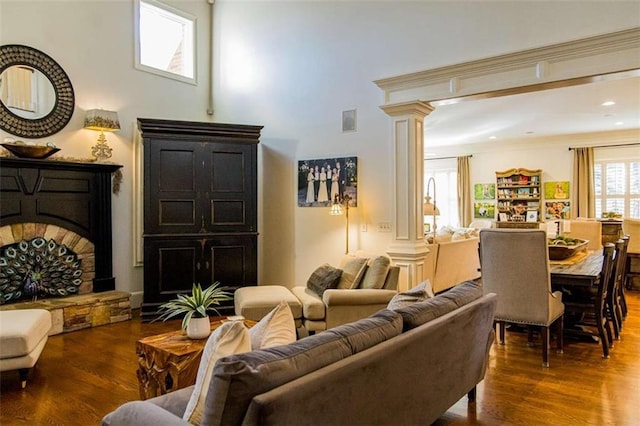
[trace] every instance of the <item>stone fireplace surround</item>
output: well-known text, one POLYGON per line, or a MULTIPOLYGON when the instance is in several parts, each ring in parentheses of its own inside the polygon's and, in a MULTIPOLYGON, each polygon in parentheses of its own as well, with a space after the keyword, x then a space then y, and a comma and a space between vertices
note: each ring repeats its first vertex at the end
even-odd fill
POLYGON ((118 291, 110 291, 98 293, 93 293, 93 280, 95 276, 95 262, 94 243, 69 230, 52 224, 34 223, 22 223, 0 227, 0 248, 24 240, 40 237, 63 244, 75 253, 82 262, 82 282, 77 295, 60 298, 39 298, 35 301, 20 301, 0 306, 0 310, 23 309, 46 309, 51 312, 53 325, 49 335, 53 335, 127 320, 131 319, 130 295, 126 292, 118 291))

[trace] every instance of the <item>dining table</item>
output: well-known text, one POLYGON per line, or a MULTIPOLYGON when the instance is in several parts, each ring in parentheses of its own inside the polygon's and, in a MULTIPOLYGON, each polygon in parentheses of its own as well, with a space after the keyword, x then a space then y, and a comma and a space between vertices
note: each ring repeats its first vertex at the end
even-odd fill
MULTIPOLYGON (((566 259, 560 260, 550 260, 550 274, 551 286, 553 291, 561 291, 565 294, 573 292, 578 292, 587 288, 597 288, 602 268, 603 259, 602 250, 585 250, 576 253, 566 259)), ((572 324, 565 319, 565 336, 577 337, 594 342, 599 342, 599 338, 597 334, 592 332, 589 328, 580 326, 579 324, 572 324)))

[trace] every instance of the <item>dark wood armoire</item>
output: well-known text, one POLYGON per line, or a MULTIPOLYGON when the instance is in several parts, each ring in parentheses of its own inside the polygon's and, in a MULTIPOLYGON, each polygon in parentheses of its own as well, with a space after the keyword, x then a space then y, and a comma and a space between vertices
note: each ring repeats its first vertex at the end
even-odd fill
MULTIPOLYGON (((193 283, 200 283, 204 289, 216 281, 233 292, 239 287, 257 284, 257 147, 262 126, 179 121, 138 118, 138 127, 143 141, 144 161, 144 292, 141 317, 145 321, 156 318, 159 305, 175 297, 179 293, 191 292, 193 283)), ((229 301, 218 309, 223 314, 232 313, 233 303, 229 301)))

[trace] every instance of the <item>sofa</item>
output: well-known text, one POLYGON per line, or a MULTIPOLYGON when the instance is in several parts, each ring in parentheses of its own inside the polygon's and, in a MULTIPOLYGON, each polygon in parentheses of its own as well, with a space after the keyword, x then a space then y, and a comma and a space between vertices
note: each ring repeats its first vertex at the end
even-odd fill
MULTIPOLYGON (((466 394, 473 400, 476 386, 484 377, 490 348, 494 340, 493 321, 497 301, 495 294, 483 295, 482 289, 472 282, 464 282, 435 297, 394 310, 384 309, 369 317, 306 337, 289 344, 223 357, 215 363, 204 410, 202 425, 322 425, 359 424, 394 425, 431 424, 466 394)), ((125 425, 188 425, 182 418, 191 394, 190 387, 152 399, 125 403, 104 417, 102 424, 106 426, 125 425)))
POLYGON ((438 241, 438 238, 435 243, 428 244, 429 254, 428 252, 425 264, 426 277, 430 280, 434 293, 439 293, 461 282, 477 279, 480 275, 479 269, 480 265, 478 249, 479 240, 477 236, 473 236, 468 238, 445 241, 438 241))

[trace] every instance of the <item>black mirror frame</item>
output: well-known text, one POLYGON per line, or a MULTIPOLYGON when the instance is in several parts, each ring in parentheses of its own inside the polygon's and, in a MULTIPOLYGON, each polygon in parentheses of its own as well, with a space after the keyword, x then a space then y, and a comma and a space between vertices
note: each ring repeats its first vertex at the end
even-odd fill
POLYGON ((52 109, 45 117, 34 119, 20 117, 12 112, 0 100, 0 129, 16 136, 31 138, 42 138, 50 136, 62 130, 70 120, 73 114, 75 103, 74 91, 69 77, 58 63, 46 54, 36 49, 21 45, 2 45, 0 49, 0 75, 8 68, 15 65, 27 65, 43 73, 52 83, 56 99, 52 109))

